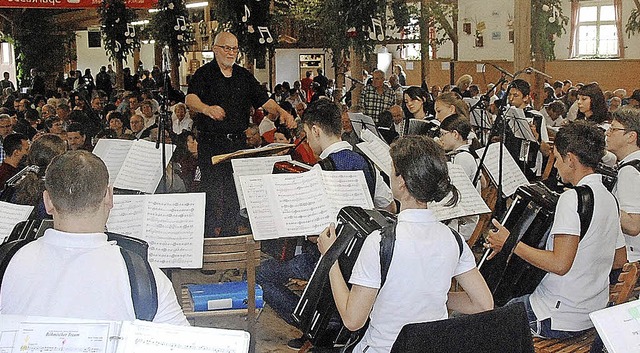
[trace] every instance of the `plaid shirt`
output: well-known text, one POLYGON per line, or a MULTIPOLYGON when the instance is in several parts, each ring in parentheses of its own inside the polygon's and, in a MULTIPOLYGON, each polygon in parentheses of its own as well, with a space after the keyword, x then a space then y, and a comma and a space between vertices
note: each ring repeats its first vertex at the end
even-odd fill
POLYGON ((363 114, 364 114, 373 118, 374 122, 378 123, 378 114, 392 106, 395 102, 395 93, 388 86, 384 85, 382 95, 378 94, 373 86, 367 85, 362 91, 360 97, 360 103, 363 107, 363 114))

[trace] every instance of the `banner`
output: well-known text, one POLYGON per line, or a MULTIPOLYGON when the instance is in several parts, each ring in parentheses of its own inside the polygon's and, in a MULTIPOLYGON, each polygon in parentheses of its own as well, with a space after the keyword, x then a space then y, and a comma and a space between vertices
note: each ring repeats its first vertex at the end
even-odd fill
MULTIPOLYGON (((99 7, 102 1, 100 0, 0 0, 0 8, 32 8, 55 9, 66 9, 75 8, 79 9, 86 8, 95 8, 99 7)), ((150 9, 155 7, 157 0, 125 0, 127 7, 137 9, 150 9)))

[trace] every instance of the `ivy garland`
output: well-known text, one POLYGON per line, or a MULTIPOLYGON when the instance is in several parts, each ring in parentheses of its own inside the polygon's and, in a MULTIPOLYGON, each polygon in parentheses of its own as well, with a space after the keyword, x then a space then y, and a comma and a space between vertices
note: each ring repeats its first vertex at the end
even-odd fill
POLYGON ((140 47, 139 39, 135 32, 135 28, 130 23, 136 20, 137 16, 133 10, 127 8, 124 0, 103 0, 97 12, 100 16, 104 47, 108 56, 115 61, 126 61, 127 56, 133 53, 134 49, 140 47))
POLYGON ((625 27, 625 31, 628 35, 629 39, 633 34, 640 33, 640 8, 637 8, 632 10, 629 18, 627 23, 625 27))
POLYGON ((531 29, 531 41, 533 51, 541 54, 545 60, 555 60, 555 39, 566 32, 565 26, 569 23, 569 18, 562 14, 561 0, 532 0, 531 29))
POLYGON ((187 60, 185 55, 189 50, 194 41, 194 31, 189 20, 189 16, 184 0, 159 0, 156 7, 159 11, 152 16, 149 25, 149 32, 152 38, 161 46, 169 46, 172 57, 179 62, 181 57, 187 60))

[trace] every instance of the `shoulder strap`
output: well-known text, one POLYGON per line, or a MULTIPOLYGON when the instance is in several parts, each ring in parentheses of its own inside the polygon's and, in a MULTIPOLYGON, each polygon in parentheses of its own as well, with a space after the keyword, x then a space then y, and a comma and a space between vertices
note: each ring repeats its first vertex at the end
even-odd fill
POLYGON ((320 166, 322 170, 331 171, 335 171, 336 169, 335 163, 331 157, 329 156, 325 157, 327 158, 321 159, 317 162, 320 166))
POLYGON ((454 229, 450 227, 449 227, 452 233, 452 234, 456 241, 458 245, 459 251, 459 259, 462 255, 463 251, 463 243, 461 235, 454 229))
POLYGON ((624 163, 619 166, 619 170, 620 169, 626 166, 631 166, 633 167, 640 172, 640 160, 636 159, 624 163))
POLYGON ((593 190, 587 185, 583 185, 581 186, 576 186, 574 189, 576 190, 578 198, 578 202, 577 211, 579 215, 580 221, 580 241, 584 237, 588 229, 593 217, 594 207, 594 197, 593 190))
POLYGON ((380 252, 381 277, 381 281, 380 290, 385 283, 387 276, 392 258, 395 245, 396 233, 396 222, 395 222, 386 226, 381 229, 380 252))
POLYGON ((131 293, 136 319, 148 321, 152 321, 156 314, 158 307, 157 285, 151 268, 148 262, 135 252, 120 246, 120 251, 126 265, 131 289, 131 293))

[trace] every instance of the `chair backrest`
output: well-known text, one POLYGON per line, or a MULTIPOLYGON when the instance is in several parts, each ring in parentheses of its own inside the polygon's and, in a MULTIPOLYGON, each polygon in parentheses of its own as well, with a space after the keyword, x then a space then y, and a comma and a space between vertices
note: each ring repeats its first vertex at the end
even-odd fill
POLYGON ((627 302, 635 288, 640 273, 638 269, 638 262, 633 262, 631 263, 624 263, 623 269, 618 278, 618 282, 614 285, 610 287, 610 294, 609 301, 613 306, 627 302))
POLYGON ((495 352, 530 353, 534 352, 533 344, 524 304, 518 303, 485 312, 457 317, 444 320, 430 322, 409 324, 403 327, 392 348, 391 353, 427 353, 446 352, 451 353, 460 352, 491 353, 495 352))
POLYGON ((202 270, 248 269, 253 266, 254 269, 260 262, 260 243, 254 241, 253 236, 251 234, 228 237, 204 238, 203 263, 202 270), (253 257, 247 255, 253 253, 253 257))

